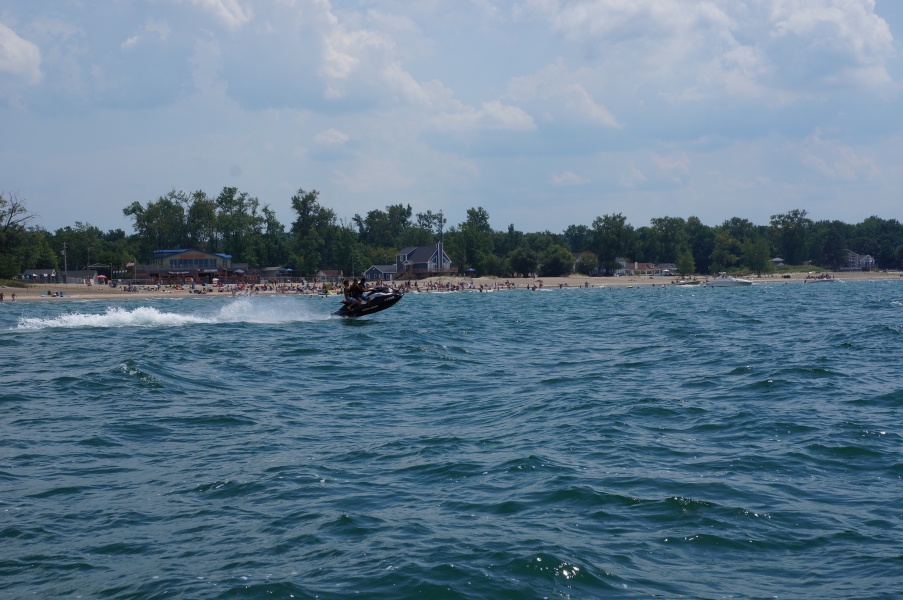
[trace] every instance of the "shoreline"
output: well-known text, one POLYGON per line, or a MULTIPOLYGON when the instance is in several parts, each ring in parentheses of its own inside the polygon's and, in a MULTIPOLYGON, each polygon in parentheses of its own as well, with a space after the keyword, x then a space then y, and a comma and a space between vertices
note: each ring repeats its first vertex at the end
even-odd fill
MULTIPOLYGON (((0 286, 0 291, 5 295, 2 305, 13 303, 12 294, 16 295, 16 302, 53 302, 136 299, 227 298, 233 297, 230 292, 209 292, 205 294, 197 294, 187 290, 162 289, 158 291, 123 292, 118 288, 97 285, 89 287, 81 284, 49 284, 24 288, 0 286), (65 291, 65 297, 54 297, 51 293, 65 291), (51 296, 40 296, 49 291, 51 296)), ((588 282, 591 288, 663 287, 696 287, 692 286, 676 286, 672 283, 677 278, 652 276, 594 277, 573 275, 562 277, 528 278, 510 278, 478 277, 474 278, 454 277, 433 278, 418 281, 422 289, 427 281, 456 284, 460 281, 472 282, 476 289, 481 285, 492 290, 496 284, 503 284, 507 281, 517 287, 510 289, 503 287, 496 291, 527 291, 534 285, 549 290, 584 288, 588 282)), ((903 272, 845 272, 833 274, 836 280, 843 282, 866 281, 903 281, 903 272)), ((794 273, 787 280, 779 276, 748 277, 755 285, 806 284, 806 273, 794 273)), ((264 290, 253 295, 320 296, 316 294, 291 292, 280 294, 274 290, 264 290)), ((704 276, 697 276, 697 280, 705 280, 704 276)), ((337 297, 341 294, 329 294, 337 297)))

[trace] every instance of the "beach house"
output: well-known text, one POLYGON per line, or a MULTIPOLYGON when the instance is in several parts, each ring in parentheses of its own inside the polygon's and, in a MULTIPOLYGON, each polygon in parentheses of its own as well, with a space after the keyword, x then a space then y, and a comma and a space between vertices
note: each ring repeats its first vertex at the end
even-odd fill
POLYGON ((452 275, 456 273, 451 260, 445 252, 441 242, 433 246, 423 246, 407 247, 396 253, 396 262, 393 269, 393 265, 374 265, 365 271, 365 275, 368 279, 392 281, 398 279, 421 279, 439 276, 452 275))
POLYGON ((320 269, 316 275, 318 282, 338 284, 343 277, 343 271, 335 269, 320 269))
POLYGON ((843 270, 853 271, 854 270, 869 271, 874 268, 875 262, 874 258, 867 254, 862 255, 847 249, 846 251, 846 263, 840 268, 843 270))
POLYGON ((280 266, 273 266, 259 269, 258 272, 262 283, 283 283, 291 281, 290 277, 293 277, 293 269, 280 266))
POLYGON ((626 275, 660 275, 662 271, 654 263, 633 261, 633 263, 628 263, 623 269, 626 275))
POLYGON ((397 273, 397 264, 392 264, 390 265, 373 265, 365 271, 364 275, 368 281, 382 281, 389 282, 394 281, 395 276, 397 273))

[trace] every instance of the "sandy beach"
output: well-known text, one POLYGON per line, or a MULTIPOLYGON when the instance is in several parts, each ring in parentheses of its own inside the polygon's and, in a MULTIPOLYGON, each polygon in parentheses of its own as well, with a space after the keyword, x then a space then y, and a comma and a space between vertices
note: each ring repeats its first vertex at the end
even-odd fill
MULTIPOLYGON (((194 293, 189 289, 175 289, 163 286, 158 292, 151 286, 139 286, 139 292, 127 292, 121 287, 112 288, 106 285, 60 284, 50 284, 23 288, 0 285, 0 291, 4 296, 4 303, 15 301, 63 302, 69 301, 187 297, 196 299, 207 298, 228 297, 232 294, 227 288, 215 289, 208 286, 206 295, 194 293), (65 296, 54 296, 63 291, 65 296)), ((456 284, 463 281, 466 285, 472 282, 475 289, 482 285, 486 289, 509 283, 515 286, 513 290, 527 290, 534 286, 549 289, 588 287, 623 288, 645 286, 670 286, 677 278, 648 276, 600 277, 588 277, 580 275, 572 275, 564 277, 512 278, 478 277, 474 278, 452 277, 435 278, 418 281, 421 290, 425 291, 426 281, 456 284)), ((841 272, 832 274, 839 281, 903 280, 903 272, 841 272)), ((788 280, 776 274, 759 277, 746 276, 756 284, 802 284, 806 282, 806 273, 794 273, 788 280)), ((258 285, 260 295, 276 294, 275 289, 265 289, 258 285)), ((699 281, 705 277, 696 276, 699 281)))

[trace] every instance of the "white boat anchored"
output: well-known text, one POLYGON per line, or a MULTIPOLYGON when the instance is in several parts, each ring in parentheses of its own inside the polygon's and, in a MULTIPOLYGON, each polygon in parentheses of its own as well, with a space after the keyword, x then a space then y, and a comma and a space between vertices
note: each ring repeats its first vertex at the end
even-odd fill
POLYGON ((721 272, 718 277, 712 280, 704 282, 700 284, 703 287, 729 287, 748 286, 752 285, 752 282, 748 280, 729 276, 725 273, 721 272))

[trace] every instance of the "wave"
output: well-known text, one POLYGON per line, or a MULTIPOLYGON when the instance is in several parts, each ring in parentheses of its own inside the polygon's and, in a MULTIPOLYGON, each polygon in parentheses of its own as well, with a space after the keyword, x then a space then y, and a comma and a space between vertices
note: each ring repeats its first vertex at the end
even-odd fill
POLYGON ((143 306, 130 310, 119 307, 108 307, 104 313, 91 313, 73 312, 50 318, 30 317, 19 317, 16 329, 23 330, 39 330, 51 328, 109 328, 132 327, 176 327, 188 325, 234 323, 274 324, 292 322, 324 320, 330 318, 329 314, 317 313, 298 303, 297 299, 275 298, 250 298, 244 297, 230 302, 213 315, 193 315, 162 311, 150 306, 143 306))

